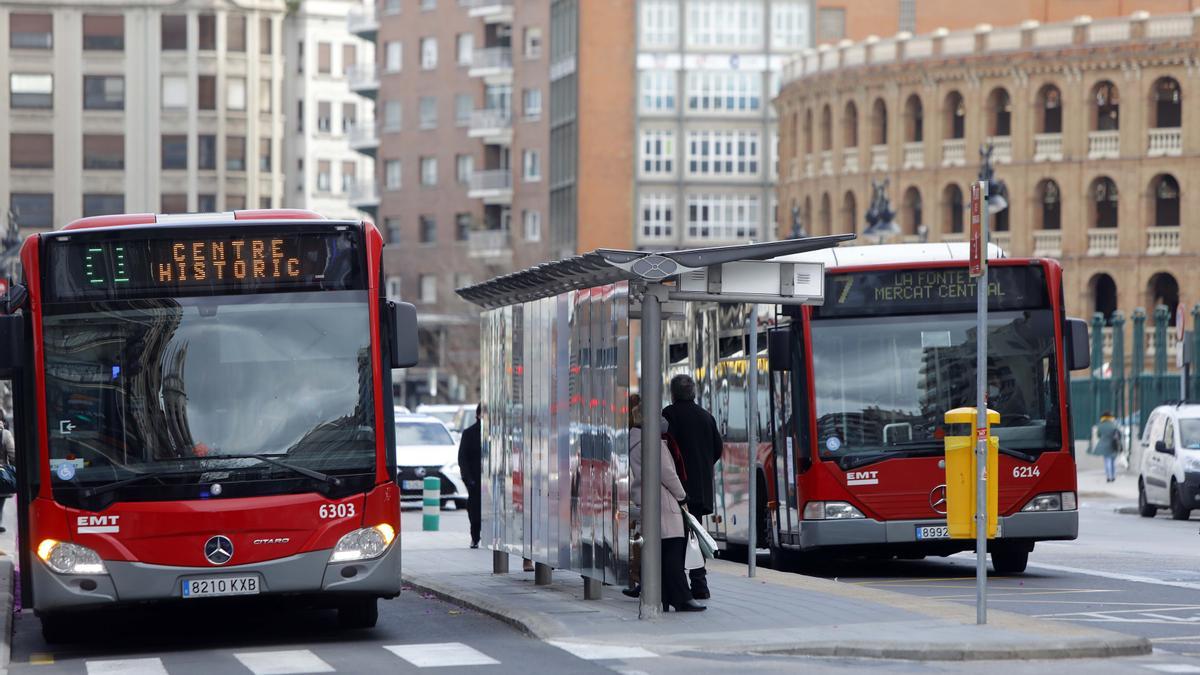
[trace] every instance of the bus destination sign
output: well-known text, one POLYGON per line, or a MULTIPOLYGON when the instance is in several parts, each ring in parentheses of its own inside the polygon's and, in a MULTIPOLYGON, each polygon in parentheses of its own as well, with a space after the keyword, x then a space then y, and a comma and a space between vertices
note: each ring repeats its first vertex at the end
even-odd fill
MULTIPOLYGON (((814 308, 814 316, 821 317, 964 312, 973 312, 976 307, 976 280, 966 267, 896 270, 881 270, 829 275, 826 283, 829 290, 822 306, 814 308)), ((996 266, 989 270, 987 289, 990 309, 999 311, 1048 307, 1048 296, 1043 268, 1034 266, 996 266)))
POLYGON ((48 247, 48 280, 51 299, 60 301, 179 295, 206 295, 269 292, 287 290, 335 290, 359 287, 361 252, 351 231, 287 233, 253 233, 238 231, 217 234, 210 230, 186 236, 96 239, 83 235, 52 239, 48 247))

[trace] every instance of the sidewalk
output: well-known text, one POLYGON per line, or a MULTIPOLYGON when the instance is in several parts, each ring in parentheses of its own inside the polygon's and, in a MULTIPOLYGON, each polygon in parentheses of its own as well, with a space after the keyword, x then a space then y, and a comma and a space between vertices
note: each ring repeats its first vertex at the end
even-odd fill
POLYGON ((551 586, 534 586, 533 573, 521 572, 521 559, 511 557, 509 575, 491 575, 491 550, 467 548, 465 532, 422 532, 409 529, 402 534, 404 576, 406 584, 505 621, 540 639, 593 646, 599 649, 638 648, 660 653, 687 651, 738 653, 785 653, 797 655, 932 660, 1032 659, 1125 656, 1151 653, 1151 644, 1143 638, 990 610, 988 626, 975 626, 975 607, 899 594, 761 568, 754 580, 745 577, 745 566, 722 561, 709 561, 709 582, 713 596, 706 613, 668 613, 657 621, 638 621, 638 601, 622 596, 619 588, 605 586, 602 600, 583 600, 583 580, 576 574, 556 570, 551 586))
POLYGON ((1076 441, 1077 489, 1080 498, 1116 498, 1136 503, 1138 496, 1136 470, 1132 467, 1122 470, 1118 468, 1116 479, 1113 483, 1107 483, 1101 456, 1087 454, 1087 441, 1076 441))

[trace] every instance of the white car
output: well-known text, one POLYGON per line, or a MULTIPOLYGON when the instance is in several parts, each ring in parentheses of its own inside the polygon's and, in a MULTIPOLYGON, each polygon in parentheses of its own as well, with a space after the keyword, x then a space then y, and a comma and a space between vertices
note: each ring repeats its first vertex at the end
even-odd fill
POLYGON ((1187 520, 1192 510, 1200 507, 1200 404, 1181 403, 1161 405, 1154 409, 1148 419, 1138 445, 1139 455, 1136 459, 1139 470, 1139 514, 1144 517, 1153 517, 1159 508, 1167 507, 1175 520, 1187 520))
POLYGON ((425 477, 435 476, 441 479, 441 504, 443 508, 452 501, 460 508, 465 508, 468 494, 462 479, 457 460, 458 447, 445 424, 433 417, 419 414, 396 415, 395 422, 395 446, 397 465, 397 477, 401 490, 401 501, 418 501, 423 498, 424 482, 425 477))

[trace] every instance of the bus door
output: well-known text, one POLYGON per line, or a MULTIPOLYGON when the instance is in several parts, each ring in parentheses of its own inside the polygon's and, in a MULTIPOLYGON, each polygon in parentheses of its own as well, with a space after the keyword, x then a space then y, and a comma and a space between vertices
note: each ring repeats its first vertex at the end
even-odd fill
POLYGON ((768 330, 769 392, 770 428, 772 432, 774 463, 773 475, 766 477, 775 483, 774 496, 776 503, 772 517, 774 540, 766 543, 775 546, 790 541, 792 535, 798 534, 798 517, 796 491, 797 455, 805 450, 797 444, 794 412, 792 404, 791 352, 792 328, 789 324, 768 330))

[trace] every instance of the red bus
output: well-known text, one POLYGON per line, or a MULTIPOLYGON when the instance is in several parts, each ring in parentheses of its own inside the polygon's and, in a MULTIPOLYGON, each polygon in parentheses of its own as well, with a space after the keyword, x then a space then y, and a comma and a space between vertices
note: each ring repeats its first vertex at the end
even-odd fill
POLYGON ((22 582, 50 642, 70 635, 74 613, 91 608, 165 601, 188 602, 230 596, 266 595, 335 608, 345 627, 374 626, 378 600, 400 592, 400 507, 393 442, 391 369, 416 363, 415 311, 411 305, 387 302, 384 291, 380 233, 370 221, 327 220, 310 211, 262 210, 179 216, 141 214, 87 218, 25 240, 21 250, 23 278, 8 294, 6 316, 0 318, 1 361, 13 380, 18 450, 22 582))
MULTIPOLYGON (((969 431, 946 428, 943 413, 956 407, 976 405, 976 299, 974 282, 968 275, 965 243, 845 247, 782 259, 823 261, 826 271, 823 306, 760 309, 761 336, 756 351, 748 348, 745 307, 698 305, 667 337, 672 371, 696 374, 700 403, 715 413, 726 443, 716 476, 716 513, 707 519, 711 533, 731 551, 744 556, 748 542, 749 483, 745 397, 749 351, 755 351, 759 381, 757 479, 758 544, 769 547, 778 566, 820 554, 917 558, 974 549, 974 540, 949 540, 945 520, 944 435, 969 431)), ((988 406, 998 411, 1000 536, 988 546, 997 573, 1022 572, 1036 541, 1075 539, 1078 527, 1075 462, 1068 410, 1068 371, 1088 367, 1087 325, 1063 315, 1062 268, 1053 260, 994 259, 989 266, 988 406)))

